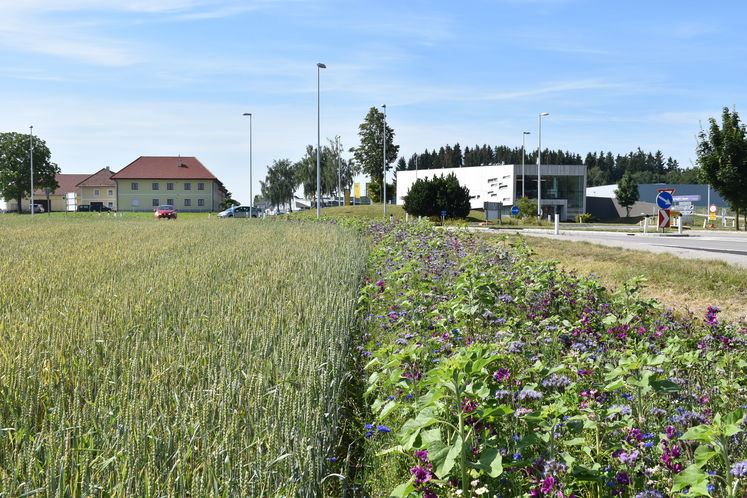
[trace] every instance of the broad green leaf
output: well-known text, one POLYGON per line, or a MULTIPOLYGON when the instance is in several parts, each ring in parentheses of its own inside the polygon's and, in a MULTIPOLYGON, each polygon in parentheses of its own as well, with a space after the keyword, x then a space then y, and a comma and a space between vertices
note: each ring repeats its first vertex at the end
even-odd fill
POLYGON ((437 470, 442 467, 448 454, 450 448, 444 444, 441 440, 436 440, 431 443, 427 448, 428 452, 428 459, 433 463, 436 473, 439 477, 443 477, 437 470))
POLYGON ((600 481, 601 477, 598 471, 579 465, 574 467, 571 473, 574 477, 576 479, 580 481, 600 481))
POLYGON ((396 408, 397 404, 394 400, 392 400, 387 403, 384 406, 379 414, 379 419, 383 420, 390 412, 396 408))
POLYGON ((579 437, 564 442, 563 444, 567 446, 581 445, 585 445, 587 443, 585 439, 580 437, 579 437))
POLYGON ((742 409, 738 409, 730 413, 724 417, 724 423, 732 425, 739 425, 743 422, 744 418, 744 413, 742 409))
POLYGON ((705 443, 710 443, 714 434, 711 426, 703 424, 701 425, 689 428, 679 439, 682 440, 690 440, 697 441, 705 443))
POLYGON ((433 428, 435 429, 425 430, 420 432, 420 447, 428 448, 433 443, 437 441, 441 442, 441 430, 438 428, 433 428))
POLYGON ((666 394, 669 394, 677 392, 680 390, 680 386, 672 381, 664 379, 666 380, 654 380, 650 382, 651 386, 655 392, 666 394))
POLYGON ((689 494, 696 496, 708 496, 707 487, 708 474, 700 469, 694 464, 686 468, 674 477, 672 492, 677 492, 689 487, 689 494))
POLYGON ((405 498, 415 491, 414 483, 414 479, 412 479, 406 483, 401 484, 389 493, 389 498, 405 498))
POLYGON ((695 464, 698 468, 702 468, 712 457, 718 454, 718 452, 708 447, 707 445, 703 444, 699 445, 694 454, 695 464))
POLYGON ((500 476, 503 471, 502 462, 502 456, 497 448, 486 448, 481 454, 479 464, 479 468, 487 473, 489 476, 494 478, 500 476))
POLYGON ((454 443, 450 448, 441 466, 436 468, 436 473, 440 478, 445 479, 458 460, 462 450, 463 442, 460 435, 457 437, 454 443))

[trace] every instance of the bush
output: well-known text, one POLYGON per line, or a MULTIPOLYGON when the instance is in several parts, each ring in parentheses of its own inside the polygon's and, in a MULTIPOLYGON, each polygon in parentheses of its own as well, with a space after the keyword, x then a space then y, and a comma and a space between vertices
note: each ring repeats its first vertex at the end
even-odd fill
MULTIPOLYGON (((367 196, 375 203, 382 202, 382 198, 381 185, 377 182, 370 182, 367 186, 367 196)), ((393 184, 387 183, 387 188, 386 195, 389 202, 391 202, 396 196, 395 186, 393 184)))
POLYGON ((525 218, 537 216, 537 202, 527 197, 523 197, 516 201, 516 205, 519 209, 519 218, 525 218))
POLYGON ((596 219, 594 216, 588 213, 584 213, 577 215, 575 219, 577 223, 590 223, 595 221, 596 219))
POLYGON ((409 214, 415 216, 441 216, 441 212, 445 210, 448 218, 464 218, 470 213, 470 205, 469 190, 465 187, 460 185, 455 175, 451 174, 446 177, 441 176, 430 179, 417 179, 404 198, 404 210, 409 214))

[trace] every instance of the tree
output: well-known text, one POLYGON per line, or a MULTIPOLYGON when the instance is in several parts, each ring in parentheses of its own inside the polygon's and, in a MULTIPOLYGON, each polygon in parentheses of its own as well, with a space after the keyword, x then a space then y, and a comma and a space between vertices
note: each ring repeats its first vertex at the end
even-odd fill
POLYGON ((222 210, 228 209, 230 207, 236 205, 240 205, 240 203, 232 198, 232 193, 227 191, 225 196, 223 200, 219 204, 219 208, 222 210))
MULTIPOLYGON (((3 198, 16 200, 18 205, 18 212, 21 213, 21 200, 31 195, 31 178, 30 174, 31 158, 30 150, 31 138, 30 134, 11 133, 0 133, 0 194, 3 198)), ((59 187, 55 177, 60 171, 59 167, 50 161, 51 154, 44 141, 38 137, 33 137, 33 148, 34 190, 49 188, 53 191, 59 187)))
POLYGON ((626 208, 626 217, 629 217, 630 209, 639 199, 639 194, 638 185, 634 177, 630 172, 626 171, 618 184, 618 187, 615 191, 616 198, 619 204, 626 208))
POLYGON ((290 207, 289 208, 292 212, 292 201, 298 182, 295 177, 295 169, 289 159, 273 160, 273 164, 268 168, 265 180, 260 182, 262 195, 265 199, 269 200, 272 205, 277 207, 287 203, 290 207))
MULTIPOLYGON (((317 175, 317 164, 316 147, 307 144, 305 156, 294 165, 294 177, 297 182, 296 185, 302 185, 305 197, 310 199, 316 197, 317 175)), ((320 161, 321 191, 322 195, 332 195, 336 192, 337 182, 337 168, 336 153, 332 147, 327 146, 323 146, 321 150, 320 161)))
POLYGON ((417 179, 404 198, 404 210, 414 216, 440 216, 442 211, 446 211, 449 218, 464 218, 470 213, 470 201, 469 190, 465 187, 460 185, 455 175, 451 174, 446 177, 439 176, 428 179, 417 179))
POLYGON ((725 107, 722 113, 722 127, 718 125, 715 119, 709 118, 710 125, 707 133, 702 129, 698 136, 697 160, 701 168, 703 180, 708 183, 728 202, 735 211, 736 219, 735 228, 739 231, 739 215, 740 209, 745 209, 745 224, 747 224, 747 143, 745 127, 740 121, 738 114, 735 110, 731 111, 725 107))
MULTIPOLYGON (((355 160, 363 172, 369 176, 372 182, 382 185, 384 170, 383 142, 384 134, 384 114, 375 107, 371 107, 363 122, 359 127, 360 146, 350 149, 353 154, 355 160)), ((397 160, 399 146, 394 144, 394 132, 392 128, 386 125, 386 170, 390 170, 390 164, 397 160)))

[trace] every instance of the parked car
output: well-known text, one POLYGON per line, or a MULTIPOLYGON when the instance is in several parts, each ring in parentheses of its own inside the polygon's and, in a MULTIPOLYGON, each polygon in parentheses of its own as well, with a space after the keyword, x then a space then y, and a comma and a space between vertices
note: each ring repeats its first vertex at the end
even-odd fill
POLYGON ((157 219, 166 218, 173 219, 177 219, 177 213, 175 208, 171 205, 162 205, 154 210, 154 214, 157 219))
POLYGON ((221 212, 218 216, 222 218, 248 218, 250 217, 255 218, 262 214, 260 208, 253 208, 249 206, 231 206, 231 207, 221 212))
POLYGON ((82 204, 77 206, 77 211, 80 212, 87 212, 91 211, 91 206, 87 204, 82 204))
MULTIPOLYGON (((40 204, 34 204, 34 213, 44 213, 45 211, 44 207, 40 204)), ((24 212, 29 213, 31 212, 30 207, 24 212)))
POLYGON ((90 206, 90 211, 95 212, 109 212, 113 210, 107 206, 100 204, 93 204, 91 205, 90 206))

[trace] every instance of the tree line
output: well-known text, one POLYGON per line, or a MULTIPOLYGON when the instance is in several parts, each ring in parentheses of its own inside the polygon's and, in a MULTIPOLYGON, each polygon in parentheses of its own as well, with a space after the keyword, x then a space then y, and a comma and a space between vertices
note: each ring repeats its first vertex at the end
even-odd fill
MULTIPOLYGON (((631 153, 613 155, 612 152, 588 152, 583 160, 580 154, 559 149, 553 150, 545 148, 542 152, 542 164, 572 165, 583 164, 587 167, 587 186, 594 186, 618 183, 622 178, 625 172, 629 172, 636 183, 700 183, 699 168, 682 169, 673 157, 665 157, 659 149, 654 153, 643 151, 639 148, 631 153)), ((522 147, 479 145, 465 147, 463 151, 459 143, 452 146, 448 145, 418 154, 413 154, 408 158, 400 157, 397 163, 397 170, 434 169, 468 167, 501 164, 522 164, 522 147)), ((537 160, 537 150, 526 149, 523 160, 527 164, 535 164, 537 160)))

